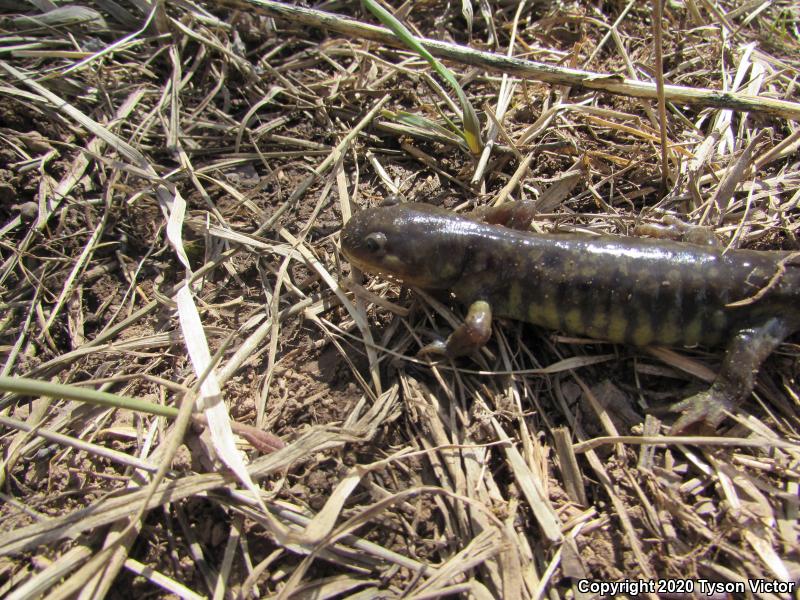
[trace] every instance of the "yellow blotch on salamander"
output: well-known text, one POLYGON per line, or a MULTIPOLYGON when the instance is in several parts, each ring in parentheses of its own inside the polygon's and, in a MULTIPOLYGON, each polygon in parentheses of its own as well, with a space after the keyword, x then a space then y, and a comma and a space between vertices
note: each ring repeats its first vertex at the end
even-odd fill
POLYGON ((560 327, 559 308, 556 304, 554 294, 546 291, 540 304, 533 303, 528 309, 528 314, 530 322, 553 329, 557 329, 560 327))
POLYGON ((572 308, 567 311, 564 318, 565 322, 565 328, 567 331, 580 332, 584 331, 582 315, 580 309, 572 308))
POLYGON ((619 307, 612 308, 607 329, 607 338, 611 341, 619 342, 624 340, 628 322, 628 320, 624 310, 619 307))
POLYGON ((440 276, 443 278, 448 279, 459 274, 459 266, 454 261, 450 261, 445 259, 440 266, 440 276))
POLYGON ((601 310, 594 313, 591 323, 587 329, 587 334, 593 337, 601 339, 607 337, 607 330, 609 319, 607 313, 601 310))
POLYGON ((681 333, 677 325, 678 319, 678 315, 676 311, 669 311, 663 319, 658 329, 658 340, 660 344, 667 345, 675 345, 681 338, 681 333))
POLYGON ((701 317, 695 317, 685 328, 682 336, 685 345, 691 347, 700 344, 703 338, 703 323, 701 317))
POLYGON ((639 323, 638 323, 633 333, 633 344, 639 346, 646 346, 653 342, 654 336, 653 328, 649 320, 645 320, 639 323))

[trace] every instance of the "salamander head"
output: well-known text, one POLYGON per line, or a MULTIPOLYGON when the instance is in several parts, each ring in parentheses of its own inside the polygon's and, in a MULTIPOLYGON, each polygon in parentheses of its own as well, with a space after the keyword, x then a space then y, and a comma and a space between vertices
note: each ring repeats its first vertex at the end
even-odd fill
POLYGON ((430 206, 407 203, 366 209, 354 215, 341 231, 341 247, 344 254, 353 265, 364 271, 393 276, 409 284, 428 289, 444 289, 449 287, 457 280, 461 273, 463 254, 452 247, 454 236, 450 235, 454 214, 430 206))

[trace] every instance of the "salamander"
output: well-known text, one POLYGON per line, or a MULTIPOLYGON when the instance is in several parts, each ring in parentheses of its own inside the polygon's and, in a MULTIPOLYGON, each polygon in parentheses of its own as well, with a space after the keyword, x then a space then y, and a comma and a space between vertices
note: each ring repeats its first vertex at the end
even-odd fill
POLYGON ((493 317, 512 318, 566 333, 633 345, 702 346, 727 345, 720 371, 711 387, 672 407, 682 414, 671 430, 677 433, 703 421, 714 428, 753 390, 754 375, 765 358, 788 336, 800 328, 800 267, 794 253, 778 251, 735 250, 724 252, 718 247, 666 240, 583 234, 541 234, 509 228, 420 203, 404 203, 365 209, 353 216, 341 231, 341 249, 352 265, 364 271, 392 276, 424 290, 447 290, 468 307, 467 317, 439 349, 450 357, 468 354, 489 341, 493 317))

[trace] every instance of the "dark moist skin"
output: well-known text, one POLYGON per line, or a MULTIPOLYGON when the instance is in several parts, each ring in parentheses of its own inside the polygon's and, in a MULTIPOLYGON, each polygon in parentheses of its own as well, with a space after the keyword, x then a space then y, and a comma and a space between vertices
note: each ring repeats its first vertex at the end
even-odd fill
MULTIPOLYGON (((636 345, 728 345, 718 377, 709 389, 694 395, 672 408, 684 412, 672 428, 675 433, 703 420, 714 428, 753 390, 754 375, 763 361, 789 334, 800 329, 800 269, 789 252, 734 250, 723 253, 720 248, 665 240, 576 234, 535 234, 484 222, 424 204, 403 204, 366 209, 354 216, 341 231, 342 250, 351 263, 364 271, 394 276, 409 284, 428 290, 448 290, 469 307, 465 322, 440 346, 426 347, 454 357, 472 353, 490 338, 492 317, 506 317, 577 335, 636 345)), ((483 219, 525 228, 531 220, 513 204, 483 214, 483 219)))

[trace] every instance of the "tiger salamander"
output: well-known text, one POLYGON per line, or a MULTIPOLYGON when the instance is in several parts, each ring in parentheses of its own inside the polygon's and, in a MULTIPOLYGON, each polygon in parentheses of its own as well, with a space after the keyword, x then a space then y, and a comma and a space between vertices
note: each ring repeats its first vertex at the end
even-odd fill
POLYGON ((710 388, 672 407, 684 413, 672 427, 675 433, 702 421, 714 427, 753 390, 755 372, 766 357, 790 334, 800 329, 800 268, 790 252, 738 250, 723 252, 719 248, 665 240, 577 234, 538 234, 483 222, 428 205, 407 203, 366 209, 353 216, 341 232, 341 248, 351 264, 367 272, 390 275, 426 290, 447 290, 469 307, 465 322, 452 333, 442 350, 453 357, 470 353, 490 339, 492 317, 506 317, 573 334, 640 346, 654 345, 728 345, 718 376, 710 388))

